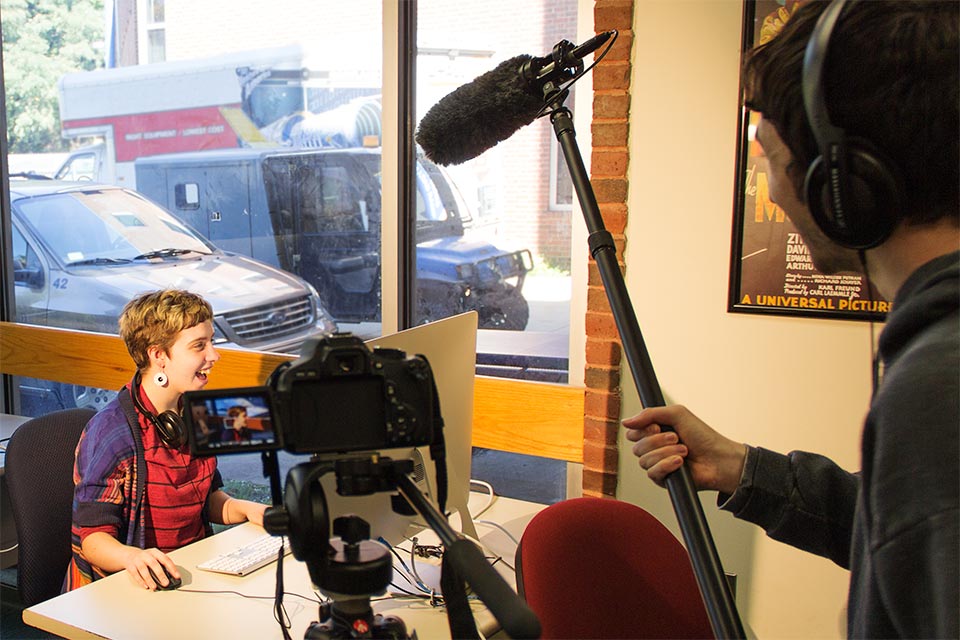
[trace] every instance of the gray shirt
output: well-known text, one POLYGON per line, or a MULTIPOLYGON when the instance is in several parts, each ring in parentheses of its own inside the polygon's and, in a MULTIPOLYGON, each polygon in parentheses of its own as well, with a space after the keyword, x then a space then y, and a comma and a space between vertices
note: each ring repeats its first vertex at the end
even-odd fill
POLYGON ((863 430, 860 474, 847 472, 823 456, 798 451, 785 455, 750 446, 741 483, 733 496, 721 496, 721 506, 739 518, 758 524, 773 538, 830 559, 851 571, 848 605, 848 635, 852 638, 960 638, 960 533, 960 437, 960 253, 951 253, 925 264, 909 278, 898 293, 879 342, 879 355, 886 371, 874 395, 863 430))

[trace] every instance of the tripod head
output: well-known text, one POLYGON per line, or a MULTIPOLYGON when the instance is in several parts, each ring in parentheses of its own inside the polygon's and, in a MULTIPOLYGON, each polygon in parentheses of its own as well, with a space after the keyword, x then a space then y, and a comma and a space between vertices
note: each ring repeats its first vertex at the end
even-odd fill
POLYGON ((370 606, 370 596, 384 593, 392 578, 392 563, 389 552, 383 544, 370 540, 370 524, 354 514, 335 518, 331 529, 324 490, 319 481, 327 473, 336 472, 338 493, 345 495, 362 495, 396 489, 386 479, 387 470, 394 467, 406 473, 412 472, 412 462, 408 460, 394 461, 376 456, 344 458, 332 461, 302 463, 289 470, 283 496, 283 507, 270 507, 264 515, 264 525, 269 534, 289 536, 293 557, 306 563, 311 580, 317 589, 332 601, 320 607, 320 621, 310 624, 304 638, 327 640, 362 637, 398 639, 407 637, 404 623, 399 618, 375 615, 370 606))

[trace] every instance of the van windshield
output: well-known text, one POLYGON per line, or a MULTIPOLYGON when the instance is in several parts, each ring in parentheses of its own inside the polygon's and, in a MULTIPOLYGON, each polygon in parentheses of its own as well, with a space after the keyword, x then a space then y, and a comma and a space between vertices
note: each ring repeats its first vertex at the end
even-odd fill
POLYGON ((21 216, 35 231, 61 263, 68 265, 126 263, 137 259, 156 258, 168 259, 200 253, 209 254, 214 248, 158 206, 130 192, 118 188, 92 191, 59 193, 19 200, 13 203, 21 216))

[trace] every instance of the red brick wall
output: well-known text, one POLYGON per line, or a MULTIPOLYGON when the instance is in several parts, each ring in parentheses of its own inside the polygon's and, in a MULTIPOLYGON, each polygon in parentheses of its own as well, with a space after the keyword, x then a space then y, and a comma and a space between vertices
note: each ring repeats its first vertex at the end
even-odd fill
MULTIPOLYGON (((630 88, 633 10, 634 0, 596 0, 594 11, 595 33, 616 29, 618 33, 617 41, 602 63, 592 70, 594 92, 592 134, 591 181, 605 227, 614 236, 621 270, 625 268, 622 258, 626 217, 630 88)), ((589 269, 586 320, 585 393, 583 494, 591 496, 615 496, 618 470, 618 452, 617 439, 621 404, 620 375, 621 343, 596 264, 592 260, 589 269)))

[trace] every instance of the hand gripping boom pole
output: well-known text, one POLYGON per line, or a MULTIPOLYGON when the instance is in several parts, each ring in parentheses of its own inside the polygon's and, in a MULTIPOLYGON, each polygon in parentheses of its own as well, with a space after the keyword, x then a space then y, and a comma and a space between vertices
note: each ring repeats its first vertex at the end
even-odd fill
MULTIPOLYGON (((618 264, 612 235, 605 229, 598 205, 576 142, 576 136, 570 112, 562 104, 567 92, 556 95, 556 107, 550 114, 557 138, 561 146, 587 226, 589 247, 600 274, 639 396, 644 407, 664 406, 665 402, 648 353, 618 264)), ((741 623, 688 468, 684 465, 664 480, 672 501, 714 633, 717 638, 745 638, 745 633, 741 623)))

